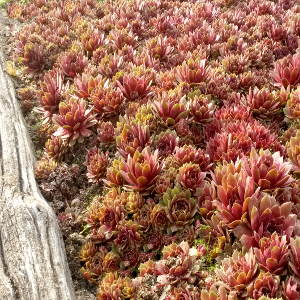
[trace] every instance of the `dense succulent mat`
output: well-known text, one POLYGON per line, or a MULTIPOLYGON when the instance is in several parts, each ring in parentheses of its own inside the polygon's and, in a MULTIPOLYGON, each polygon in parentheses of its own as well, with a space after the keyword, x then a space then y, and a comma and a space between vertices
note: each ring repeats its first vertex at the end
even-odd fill
POLYGON ((99 286, 97 297, 102 300, 145 299, 177 300, 276 299, 300 300, 300 155, 300 51, 299 47, 300 25, 300 2, 295 0, 265 1, 258 0, 176 1, 122 0, 99 2, 93 0, 79 1, 59 1, 33 0, 28 3, 14 2, 6 8, 10 17, 27 22, 22 31, 17 34, 12 57, 16 72, 28 86, 19 90, 21 106, 34 135, 33 139, 40 159, 36 169, 36 177, 45 196, 50 201, 67 198, 70 206, 55 207, 62 227, 77 226, 88 239, 80 252, 81 272, 85 279, 99 286), (92 199, 85 211, 76 211, 81 194, 92 199))

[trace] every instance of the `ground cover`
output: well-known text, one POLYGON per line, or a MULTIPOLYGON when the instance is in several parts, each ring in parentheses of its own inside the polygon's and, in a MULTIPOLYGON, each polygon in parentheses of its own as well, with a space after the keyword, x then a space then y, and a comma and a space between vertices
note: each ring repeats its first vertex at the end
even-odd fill
POLYGON ((97 294, 98 299, 162 299, 170 300, 193 299, 280 299, 295 300, 300 298, 300 202, 299 198, 300 144, 300 53, 299 48, 300 2, 296 1, 123 1, 58 1, 36 0, 26 3, 11 2, 7 8, 8 16, 25 24, 15 36, 7 71, 23 80, 17 94, 33 140, 39 161, 35 173, 44 196, 56 212, 64 236, 74 281, 81 287, 81 299, 91 299, 97 294), (97 287, 97 291, 85 289, 84 280, 97 287))

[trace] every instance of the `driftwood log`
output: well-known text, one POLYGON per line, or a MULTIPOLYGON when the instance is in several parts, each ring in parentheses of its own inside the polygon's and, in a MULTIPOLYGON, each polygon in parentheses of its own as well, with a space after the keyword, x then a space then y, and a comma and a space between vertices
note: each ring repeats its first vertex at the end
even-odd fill
POLYGON ((13 83, 6 73, 4 56, 0 48, 0 300, 18 299, 35 300, 56 300, 75 299, 75 294, 68 265, 62 236, 58 226, 55 214, 41 194, 35 181, 33 168, 35 160, 32 144, 16 98, 13 83))

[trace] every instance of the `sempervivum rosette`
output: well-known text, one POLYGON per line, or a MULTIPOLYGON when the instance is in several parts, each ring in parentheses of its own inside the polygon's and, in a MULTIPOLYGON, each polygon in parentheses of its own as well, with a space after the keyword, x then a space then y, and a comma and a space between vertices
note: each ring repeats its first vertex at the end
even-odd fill
POLYGON ((104 85, 106 78, 102 79, 104 78, 99 74, 100 75, 93 77, 89 72, 87 74, 85 73, 81 74, 83 75, 78 74, 74 80, 75 91, 74 92, 78 97, 83 98, 91 96, 92 93, 95 88, 99 85, 104 85))
POLYGON ((54 113, 58 112, 60 102, 63 94, 67 88, 63 83, 64 77, 61 73, 61 71, 57 69, 53 69, 45 74, 44 79, 40 84, 41 88, 37 93, 37 97, 40 99, 40 103, 41 107, 35 108, 35 111, 43 114, 44 123, 49 123, 54 113))
POLYGON ((89 181, 90 182, 100 182, 101 179, 105 176, 107 168, 109 164, 109 154, 107 151, 105 154, 95 147, 95 148, 89 150, 84 165, 87 166, 87 172, 88 170, 87 177, 89 181))
POLYGON ((232 257, 226 258, 222 260, 222 268, 216 270, 217 275, 223 280, 225 284, 229 289, 233 289, 240 293, 247 288, 247 287, 253 280, 257 274, 258 270, 258 266, 256 262, 255 256, 252 249, 244 255, 235 249, 234 253, 233 253, 232 257))
POLYGON ((84 56, 82 52, 74 50, 75 49, 70 49, 70 50, 64 53, 59 57, 57 62, 59 66, 62 71, 66 76, 74 78, 77 74, 81 74, 87 65, 88 63, 88 57, 84 56))
POLYGON ((197 274, 200 270, 200 264, 196 261, 198 257, 197 249, 193 248, 190 248, 188 243, 183 241, 178 245, 174 243, 168 246, 165 246, 163 250, 163 259, 157 262, 154 267, 154 274, 158 275, 157 280, 159 283, 158 287, 166 285, 175 285, 186 282, 189 283, 195 283, 197 279, 197 274), (175 258, 175 263, 173 266, 168 264, 168 259, 175 258))
POLYGON ((282 274, 284 269, 287 264, 289 257, 289 251, 286 236, 279 237, 275 231, 270 238, 264 237, 259 242, 259 248, 254 248, 254 252, 258 261, 260 268, 267 272, 278 275, 282 274))
POLYGON ((293 56, 289 55, 281 60, 276 62, 275 63, 275 70, 271 72, 271 76, 272 76, 275 82, 275 86, 279 87, 283 86, 285 88, 289 87, 288 86, 288 85, 295 86, 300 82, 300 53, 298 53, 293 56))
POLYGON ((121 84, 117 79, 117 84, 118 86, 122 92, 125 98, 131 101, 141 98, 149 97, 153 92, 152 93, 150 88, 151 84, 151 80, 149 83, 148 81, 143 75, 142 77, 131 75, 124 75, 123 78, 123 84, 121 84))
POLYGON ((295 173, 299 174, 300 172, 300 131, 297 131, 296 136, 291 138, 290 142, 288 143, 287 144, 287 150, 288 156, 292 164, 292 167, 295 173))
POLYGON ((290 240, 291 252, 291 261, 289 262, 289 266, 293 273, 299 277, 300 277, 300 238, 298 235, 295 239, 291 238, 290 240))
POLYGON ((259 275, 251 285, 247 287, 247 292, 250 297, 256 300, 260 299, 261 296, 268 296, 272 298, 273 298, 280 295, 281 294, 279 288, 280 284, 280 280, 279 276, 272 275, 272 274, 268 272, 266 273, 261 272, 259 275))
POLYGON ((182 65, 178 67, 177 66, 177 70, 176 79, 177 79, 179 83, 184 82, 186 82, 190 84, 196 84, 200 83, 206 79, 208 75, 208 71, 210 70, 210 67, 206 67, 206 59, 200 60, 202 59, 198 58, 194 60, 192 58, 188 60, 188 62, 184 61, 182 65))
POLYGON ((235 228, 247 213, 247 206, 248 198, 254 195, 258 196, 259 188, 256 189, 253 178, 248 176, 244 170, 240 170, 240 163, 234 164, 236 165, 224 163, 224 165, 216 167, 214 174, 212 174, 213 182, 217 189, 217 196, 213 203, 217 210, 216 214, 218 218, 228 225, 229 228, 235 228))
POLYGON ((114 89, 110 86, 104 86, 98 85, 94 90, 92 93, 91 98, 94 106, 93 109, 94 112, 106 118, 108 118, 117 114, 120 107, 124 101, 124 98, 120 90, 121 89, 114 89))
POLYGON ((246 104, 250 106, 252 111, 254 115, 257 115, 263 118, 267 118, 270 117, 278 112, 281 107, 283 99, 274 92, 270 92, 268 89, 264 88, 260 91, 256 86, 252 91, 250 87, 249 95, 247 96, 247 100, 246 104))
POLYGON ((153 108, 161 120, 164 125, 171 127, 178 123, 181 119, 185 119, 189 112, 188 107, 186 104, 185 96, 176 94, 174 90, 171 90, 167 92, 163 92, 161 96, 159 96, 158 100, 154 102, 153 108))
POLYGON ((193 92, 195 93, 191 93, 187 96, 192 98, 189 103, 191 110, 192 119, 197 123, 204 124, 208 123, 208 122, 212 121, 214 113, 215 107, 215 103, 211 99, 211 95, 201 95, 201 93, 199 93, 193 92))
POLYGON ((176 133, 177 132, 168 130, 164 132, 163 132, 156 137, 154 143, 154 148, 157 149, 158 149, 160 158, 161 157, 166 157, 170 155, 174 152, 174 150, 178 144, 179 138, 176 133))
POLYGON ((221 286, 217 289, 213 284, 208 292, 208 290, 206 290, 202 289, 201 294, 201 300, 214 300, 218 299, 223 300, 237 300, 237 293, 235 292, 231 292, 228 296, 228 293, 225 287, 223 286, 221 286))
POLYGON ((136 291, 136 290, 140 283, 138 281, 134 281, 127 277, 123 277, 118 275, 118 273, 107 273, 101 282, 101 283, 97 292, 97 296, 99 300, 123 300, 127 298, 131 300, 133 296, 136 291))
POLYGON ((179 169, 179 173, 176 178, 177 180, 184 188, 189 189, 196 195, 199 194, 200 190, 199 189, 204 186, 205 182, 206 173, 205 172, 201 172, 200 166, 196 164, 191 163, 187 163, 180 167, 179 169))
POLYGON ((294 122, 290 124, 290 125, 284 133, 283 131, 283 133, 279 139, 282 144, 285 145, 286 145, 286 143, 290 141, 291 138, 296 136, 298 130, 299 132, 300 130, 300 120, 295 120, 294 122))
POLYGON ((168 188, 166 193, 164 194, 163 199, 161 205, 167 207, 167 215, 169 220, 171 224, 170 229, 172 231, 176 231, 185 225, 193 223, 194 218, 194 214, 195 215, 197 211, 197 207, 195 199, 191 197, 191 192, 188 190, 183 191, 180 185, 178 184, 172 189, 168 188))
POLYGON ((104 258, 102 263, 104 272, 114 272, 118 270, 119 268, 121 259, 119 254, 115 251, 114 250, 110 252, 106 254, 106 255, 104 258))
POLYGON ((43 70, 44 69, 47 62, 47 58, 46 57, 47 53, 45 47, 41 44, 29 42, 24 47, 24 57, 19 57, 18 61, 23 64, 24 68, 24 73, 29 75, 29 77, 31 77, 39 75, 43 70))
POLYGON ((298 89, 291 93, 289 98, 287 99, 286 106, 283 110, 286 116, 286 121, 288 121, 289 122, 294 120, 300 118, 300 90, 298 87, 298 89))
POLYGON ((45 152, 47 155, 49 157, 56 161, 59 161, 62 157, 62 156, 66 151, 67 150, 66 145, 64 141, 58 137, 52 136, 51 139, 48 139, 45 145, 45 152))
POLYGON ((282 283, 283 293, 284 299, 291 300, 298 300, 300 297, 300 283, 291 276, 289 277, 287 277, 286 281, 282 283))
POLYGON ((95 125, 97 122, 95 118, 91 113, 91 109, 86 110, 85 104, 83 100, 76 101, 74 98, 70 98, 68 104, 61 102, 59 106, 60 115, 53 115, 53 121, 58 127, 57 131, 53 135, 58 136, 68 141, 70 145, 74 145, 78 139, 79 144, 84 141, 84 137, 90 136, 92 132, 89 128, 95 125))
POLYGON ((245 170, 249 176, 252 176, 256 184, 263 190, 273 190, 277 188, 283 188, 289 186, 294 180, 289 173, 292 167, 292 165, 288 162, 284 162, 282 157, 279 152, 272 154, 269 150, 265 150, 261 149, 258 154, 253 147, 249 159, 245 157, 243 159, 245 170))
POLYGON ((233 231, 236 237, 240 239, 245 248, 258 247, 260 239, 264 237, 269 237, 275 231, 282 236, 286 235, 288 240, 293 234, 299 230, 298 226, 296 226, 297 216, 291 212, 292 206, 292 202, 287 202, 280 205, 277 202, 275 198, 266 194, 262 194, 263 198, 258 198, 255 196, 250 197, 247 202, 247 215, 243 220, 233 231))
POLYGON ((141 244, 142 240, 140 229, 137 223, 132 221, 133 220, 126 221, 124 218, 119 224, 116 229, 115 234, 117 237, 114 242, 121 249, 126 249, 130 246, 134 247, 138 247, 141 244))
POLYGON ((101 143, 105 144, 109 144, 114 142, 115 140, 115 131, 114 127, 111 122, 101 122, 101 123, 97 130, 98 135, 98 139, 101 143))
MULTIPOLYGON (((152 155, 151 152, 150 147, 146 147, 141 153, 137 149, 131 158, 129 154, 126 162, 120 162, 119 167, 119 171, 124 180, 128 183, 124 185, 124 189, 131 191, 138 191, 146 193, 154 189, 158 176, 164 166, 164 162, 159 162, 158 151, 157 149, 152 155)), ((106 180, 105 182, 109 184, 106 180)))
POLYGON ((182 147, 176 147, 175 151, 175 155, 176 164, 177 162, 180 167, 186 163, 194 163, 199 165, 201 170, 202 171, 206 171, 210 170, 213 164, 211 163, 209 155, 203 150, 199 148, 200 149, 197 149, 191 145, 186 145, 186 144, 182 147))
POLYGON ((118 148, 117 148, 119 153, 126 159, 128 155, 133 156, 136 150, 140 152, 147 146, 149 146, 151 142, 150 137, 150 131, 148 126, 142 126, 141 123, 137 123, 127 124, 125 123, 122 129, 121 134, 116 137, 116 141, 118 148))

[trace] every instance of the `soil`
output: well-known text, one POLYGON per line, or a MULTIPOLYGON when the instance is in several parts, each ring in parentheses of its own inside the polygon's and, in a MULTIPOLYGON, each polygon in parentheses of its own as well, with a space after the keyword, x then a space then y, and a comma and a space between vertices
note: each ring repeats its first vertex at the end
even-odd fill
MULTIPOLYGON (((80 223, 71 221, 69 226, 61 227, 65 245, 68 260, 76 295, 76 300, 92 300, 97 299, 96 296, 97 292, 96 287, 86 282, 80 273, 80 265, 79 254, 82 246, 86 240, 85 237, 79 234, 80 230, 80 223)), ((12 44, 14 40, 14 35, 26 24, 9 18, 8 17, 5 9, 0 9, 0 47, 9 62, 9 55, 14 51, 12 48, 12 44)), ((75 190, 70 191, 70 197, 63 197, 65 201, 61 201, 62 197, 58 197, 49 202, 49 203, 57 214, 61 213, 63 210, 64 212, 67 206, 76 216, 82 213, 86 206, 86 198, 84 194, 77 197, 76 192, 78 192, 75 187, 75 190)), ((50 192, 58 194, 63 192, 63 186, 71 186, 66 183, 56 182, 53 179, 52 182, 44 183, 47 185, 42 188, 44 196, 46 196, 46 189, 50 192)), ((27 86, 19 79, 17 77, 11 76, 16 89, 23 88, 27 86)), ((13 73, 9 70, 9 65, 7 65, 9 75, 13 73)), ((70 180, 75 179, 72 178, 74 174, 70 174, 70 180)))

